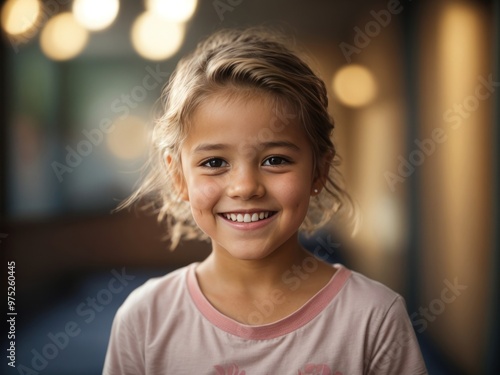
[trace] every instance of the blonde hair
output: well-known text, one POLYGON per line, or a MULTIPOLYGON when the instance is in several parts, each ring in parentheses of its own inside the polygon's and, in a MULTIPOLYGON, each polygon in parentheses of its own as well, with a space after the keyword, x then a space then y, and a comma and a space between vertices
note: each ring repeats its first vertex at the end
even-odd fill
POLYGON ((175 182, 182 178, 180 152, 184 140, 188 134, 190 118, 198 106, 208 97, 226 89, 248 91, 267 94, 281 110, 292 110, 296 116, 294 120, 303 125, 310 143, 313 154, 315 174, 322 177, 324 188, 322 192, 311 199, 308 213, 301 227, 306 233, 311 233, 326 223, 345 206, 352 207, 350 197, 342 187, 338 170, 339 158, 331 139, 334 123, 328 112, 328 99, 325 84, 298 55, 292 51, 276 33, 268 30, 251 28, 244 30, 224 30, 217 32, 198 45, 194 52, 180 60, 162 94, 163 114, 156 122, 152 138, 153 145, 146 177, 138 188, 118 209, 143 201, 143 208, 152 209, 158 216, 158 220, 166 223, 172 250, 176 247, 181 239, 209 239, 198 227, 190 213, 189 203, 180 199, 175 182), (171 158, 170 167, 166 159, 171 158))

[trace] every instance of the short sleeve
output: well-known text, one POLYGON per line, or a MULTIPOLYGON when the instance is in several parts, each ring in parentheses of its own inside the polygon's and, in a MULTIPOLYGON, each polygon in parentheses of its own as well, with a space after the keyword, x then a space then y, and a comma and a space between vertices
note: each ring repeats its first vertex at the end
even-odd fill
POLYGON ((403 374, 416 375, 424 375, 428 374, 421 353, 416 336, 410 321, 403 298, 398 295, 390 307, 380 324, 372 342, 371 355, 364 372, 369 375, 390 374, 399 375, 403 374))
POLYGON ((125 312, 123 305, 118 311, 114 319, 103 370, 103 375, 144 375, 144 358, 143 341, 136 331, 133 326, 129 325, 127 318, 131 318, 125 312))

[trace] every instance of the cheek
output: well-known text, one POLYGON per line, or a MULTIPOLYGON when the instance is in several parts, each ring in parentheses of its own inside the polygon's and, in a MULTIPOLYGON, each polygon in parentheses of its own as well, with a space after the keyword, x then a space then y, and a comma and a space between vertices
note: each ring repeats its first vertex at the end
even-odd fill
POLYGON ((274 184, 274 193, 281 201, 285 206, 296 208, 303 207, 307 207, 309 203, 311 187, 312 185, 310 181, 301 175, 284 178, 274 184))
POLYGON ((203 209, 211 206, 220 198, 222 190, 221 184, 218 181, 211 178, 193 178, 188 184, 188 191, 190 203, 193 209, 203 209))

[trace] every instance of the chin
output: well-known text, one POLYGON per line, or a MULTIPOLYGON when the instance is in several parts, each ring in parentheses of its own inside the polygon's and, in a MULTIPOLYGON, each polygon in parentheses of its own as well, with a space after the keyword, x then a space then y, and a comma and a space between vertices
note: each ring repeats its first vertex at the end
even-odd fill
POLYGON ((234 258, 240 260, 245 260, 250 261, 257 260, 261 260, 267 257, 271 252, 249 251, 244 252, 227 250, 229 251, 227 252, 234 258))
POLYGON ((228 246, 224 246, 223 244, 219 244, 219 248, 225 249, 225 252, 235 259, 242 260, 261 260, 273 253, 273 250, 263 246, 249 244, 248 242, 243 242, 240 247, 237 242, 231 244, 228 246))

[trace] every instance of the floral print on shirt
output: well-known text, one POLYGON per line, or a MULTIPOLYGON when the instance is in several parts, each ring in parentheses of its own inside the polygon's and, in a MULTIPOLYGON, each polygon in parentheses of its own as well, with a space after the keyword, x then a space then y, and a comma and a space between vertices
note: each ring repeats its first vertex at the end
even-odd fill
MULTIPOLYGON (((305 365, 300 369, 298 371, 298 375, 343 375, 341 372, 337 371, 333 373, 329 366, 325 364, 316 364, 310 363, 305 365)), ((215 365, 216 375, 246 375, 246 370, 240 370, 238 364, 233 363, 226 365, 215 365)))
POLYGON ((342 373, 338 371, 337 370, 334 374, 329 366, 325 364, 315 364, 309 363, 311 364, 306 364, 303 368, 299 369, 298 374, 299 375, 342 375, 342 373))
POLYGON ((216 374, 219 375, 246 375, 246 372, 243 370, 240 372, 238 365, 234 364, 224 365, 226 366, 220 365, 216 365, 213 367, 217 370, 216 374))

